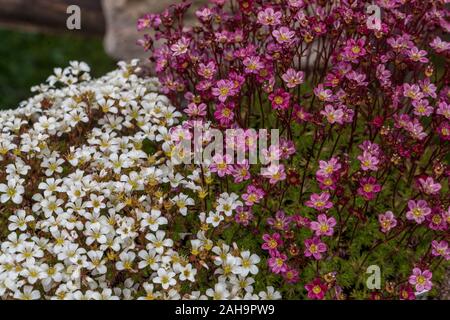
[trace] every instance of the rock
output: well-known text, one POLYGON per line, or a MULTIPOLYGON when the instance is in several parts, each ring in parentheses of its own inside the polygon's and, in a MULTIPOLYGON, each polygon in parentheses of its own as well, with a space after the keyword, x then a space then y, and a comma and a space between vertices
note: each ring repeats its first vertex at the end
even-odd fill
MULTIPOLYGON (((167 1, 145 0, 102 0, 102 4, 106 23, 106 34, 104 40, 104 44, 106 52, 115 59, 126 60, 137 58, 145 59, 150 55, 142 50, 142 48, 136 45, 136 41, 143 36, 143 33, 139 33, 136 28, 137 19, 146 13, 157 13, 161 12, 171 4, 181 2, 172 0, 167 1)), ((192 0, 193 4, 189 11, 186 21, 188 25, 194 23, 194 10, 207 2, 204 0, 192 0)))

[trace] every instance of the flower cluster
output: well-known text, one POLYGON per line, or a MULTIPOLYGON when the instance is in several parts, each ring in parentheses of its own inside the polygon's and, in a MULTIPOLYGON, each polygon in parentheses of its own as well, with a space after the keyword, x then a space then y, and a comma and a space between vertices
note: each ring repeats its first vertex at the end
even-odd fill
POLYGON ((261 286, 263 279, 258 281, 258 293, 254 285, 260 269, 260 257, 245 247, 220 237, 242 204, 235 193, 208 194, 208 175, 202 173, 202 167, 174 166, 169 155, 172 148, 170 129, 179 123, 181 115, 159 91, 160 84, 155 78, 143 79, 137 60, 130 63, 120 62, 118 69, 96 80, 90 78, 88 65, 74 62, 66 69, 57 69, 45 84, 35 87, 36 95, 23 103, 17 110, 0 111, 0 299, 7 299, 243 299, 275 299, 281 296, 272 286, 261 286), (217 204, 205 207, 205 197, 217 199, 217 204))
POLYGON ((448 240, 450 219, 449 177, 450 97, 448 58, 450 54, 450 44, 443 39, 450 28, 444 1, 394 0, 375 1, 383 13, 378 28, 370 25, 365 1, 239 0, 211 0, 209 4, 196 11, 197 23, 191 27, 185 26, 182 18, 190 6, 187 2, 170 6, 164 12, 147 14, 138 21, 138 30, 149 31, 139 42, 150 54, 163 91, 186 119, 180 126, 185 137, 191 135, 194 121, 207 128, 242 130, 240 143, 232 137, 225 143, 239 146, 247 153, 257 146, 251 129, 279 129, 280 143, 261 149, 265 159, 277 160, 267 167, 234 161, 229 155, 216 154, 204 174, 209 183, 206 192, 235 194, 235 217, 215 211, 206 215, 205 222, 213 225, 229 221, 229 232, 242 238, 241 242, 251 244, 267 265, 262 271, 287 298, 307 297, 312 299, 375 298, 412 299, 418 294, 438 295, 433 283, 439 283, 449 256, 448 240), (363 286, 366 268, 373 264, 381 266, 385 283, 382 289, 370 293, 363 286))

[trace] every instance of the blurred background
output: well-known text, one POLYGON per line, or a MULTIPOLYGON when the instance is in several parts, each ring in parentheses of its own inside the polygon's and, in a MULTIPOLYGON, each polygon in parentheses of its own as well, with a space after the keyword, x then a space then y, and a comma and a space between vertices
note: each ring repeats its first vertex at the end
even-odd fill
POLYGON ((30 96, 30 88, 34 85, 41 83, 51 74, 54 67, 67 65, 70 60, 82 60, 92 66, 93 75, 98 76, 112 69, 115 63, 113 59, 106 54, 103 47, 101 38, 86 38, 70 35, 53 35, 4 29, 0 27, 0 38, 2 43, 0 47, 0 109, 13 108, 21 101, 30 96))
MULTIPOLYGON (((136 22, 139 17, 148 12, 160 12, 172 3, 182 2, 179 0, 0 0, 0 109, 6 109, 15 108, 19 102, 30 96, 30 87, 42 83, 53 71, 54 67, 66 67, 71 60, 86 61, 91 67, 92 75, 97 77, 113 69, 118 60, 128 60, 134 58, 144 59, 147 55, 141 48, 136 45, 136 40, 143 35, 136 31, 136 22), (67 21, 72 12, 68 13, 67 8, 72 5, 77 5, 80 9, 80 30, 68 30, 67 21)), ((193 0, 193 9, 207 0, 193 0)))
POLYGON ((48 0, 0 0, 0 109, 13 108, 21 101, 30 96, 30 87, 43 82, 52 72, 54 67, 64 67, 72 60, 81 60, 90 64, 94 75, 98 76, 112 69, 115 64, 115 58, 106 53, 103 44, 103 39, 106 32, 105 21, 100 0, 72 1, 48 0), (80 6, 81 12, 81 30, 68 30, 66 23, 68 17, 67 8, 71 4, 76 4, 80 6))

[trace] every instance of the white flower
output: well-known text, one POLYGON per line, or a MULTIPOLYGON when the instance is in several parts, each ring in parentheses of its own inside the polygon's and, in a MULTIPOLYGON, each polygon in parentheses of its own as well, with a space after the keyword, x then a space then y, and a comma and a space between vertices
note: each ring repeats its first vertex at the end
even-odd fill
POLYGON ((36 300, 40 299, 41 296, 39 291, 37 290, 33 290, 33 287, 31 286, 24 286, 23 291, 16 291, 15 295, 14 293, 14 297, 15 299, 26 300, 36 300))
POLYGON ((63 169, 61 165, 65 162, 63 159, 58 159, 55 157, 51 157, 53 158, 46 159, 45 158, 41 164, 41 167, 46 168, 47 168, 45 171, 45 175, 50 177, 51 176, 56 172, 57 173, 62 173, 63 169))
POLYGON ((251 254, 250 251, 242 251, 241 254, 241 265, 237 268, 237 272, 241 275, 245 277, 250 273, 254 275, 258 274, 258 268, 256 265, 260 262, 260 258, 255 254, 251 254))
POLYGON ((95 194, 91 194, 90 197, 90 202, 89 200, 86 204, 86 207, 91 208, 93 208, 94 212, 98 212, 102 209, 106 207, 106 206, 103 202, 104 198, 103 196, 99 196, 95 194))
POLYGON ((87 224, 85 232, 84 233, 86 237, 87 235, 86 241, 86 245, 90 245, 95 241, 99 243, 100 244, 105 244, 107 241, 106 233, 107 234, 109 230, 109 228, 105 226, 98 223, 93 223, 95 224, 87 224))
POLYGON ((39 266, 35 265, 26 265, 25 267, 20 273, 21 276, 27 279, 27 282, 32 285, 36 283, 39 280, 43 280, 46 276, 46 275, 39 266))
POLYGON ((159 293, 155 293, 154 290, 154 285, 146 282, 143 285, 143 287, 146 293, 146 296, 140 297, 139 296, 138 300, 153 300, 160 297, 159 293))
POLYGON ((233 256, 234 255, 228 254, 227 255, 226 259, 222 262, 221 266, 222 267, 215 270, 215 274, 220 274, 219 280, 223 280, 224 281, 229 277, 233 276, 235 274, 240 274, 239 270, 240 262, 241 264, 241 259, 233 256))
POLYGON ((0 186, 0 194, 1 192, 0 201, 1 203, 5 203, 9 200, 11 199, 15 204, 21 204, 23 199, 22 194, 23 194, 25 190, 23 186, 18 183, 15 179, 11 179, 9 180, 8 180, 7 184, 1 183, 0 186))
POLYGON ((42 271, 46 274, 45 278, 42 281, 44 287, 48 287, 52 282, 61 282, 63 278, 63 276, 62 272, 64 268, 64 266, 60 263, 58 263, 53 266, 49 266, 48 264, 42 264, 41 267, 42 271))
POLYGON ((153 249, 159 254, 163 254, 164 250, 164 247, 172 247, 174 242, 170 239, 165 239, 165 232, 160 230, 155 233, 156 234, 150 233, 148 233, 145 238, 151 243, 147 243, 147 249, 149 250, 153 249))
POLYGON ((172 198, 172 202, 177 205, 178 208, 180 213, 184 216, 188 215, 187 214, 187 206, 191 206, 195 204, 193 199, 186 195, 182 193, 180 193, 180 194, 172 198))
POLYGON ((138 256, 143 260, 141 261, 140 261, 138 265, 139 269, 142 269, 148 267, 155 271, 159 269, 159 263, 161 260, 161 256, 157 254, 155 250, 151 250, 147 251, 146 250, 143 250, 139 251, 138 256))
POLYGON ((224 220, 224 219, 223 215, 219 212, 216 212, 210 211, 207 220, 206 218, 206 223, 210 224, 214 227, 217 227, 220 223, 220 222, 224 220))
POLYGON ((44 190, 44 196, 47 197, 51 195, 56 192, 62 192, 62 188, 59 186, 62 182, 62 179, 48 178, 47 178, 45 182, 41 182, 38 186, 38 189, 43 190, 44 190))
POLYGON ((192 282, 195 282, 195 275, 197 274, 197 270, 193 268, 191 264, 187 264, 187 265, 181 268, 180 269, 180 275, 179 277, 180 281, 184 281, 188 280, 192 282))
POLYGON ((275 291, 274 287, 270 286, 269 285, 266 289, 266 291, 262 291, 258 294, 262 301, 263 300, 276 300, 281 299, 281 294, 277 291, 275 291))
POLYGON ((124 251, 119 255, 120 261, 119 260, 116 264, 116 269, 120 271, 121 270, 132 270, 133 266, 133 262, 136 256, 136 255, 134 252, 130 251, 131 252, 126 252, 124 251))
POLYGON ((175 273, 171 271, 167 271, 163 268, 159 268, 157 272, 157 277, 153 278, 153 282, 157 284, 161 284, 161 285, 163 289, 167 289, 171 286, 173 286, 176 284, 176 280, 174 279, 175 275, 175 273))
POLYGON ((144 228, 148 227, 151 231, 156 232, 159 228, 160 225, 164 225, 168 223, 168 220, 164 217, 161 216, 161 211, 159 210, 152 209, 150 213, 144 212, 146 213, 142 213, 141 218, 142 218, 141 223, 141 227, 144 228))
MULTIPOLYGON (((203 179, 212 177, 208 167, 175 165, 169 156, 172 151, 171 128, 178 123, 181 115, 165 96, 161 96, 159 82, 155 79, 138 77, 138 62, 119 63, 119 68, 98 79, 91 80, 88 66, 83 63, 72 62, 68 68, 56 70, 47 83, 33 88, 36 94, 14 110, 0 111, 0 198, 6 233, 0 244, 0 299, 104 300, 121 299, 217 299, 258 298, 253 292, 253 278, 242 276, 258 273, 257 256, 223 242, 210 226, 217 226, 241 204, 236 194, 223 193, 218 197, 217 206, 207 217, 205 208, 195 207, 199 192, 206 189, 203 179), (200 288, 215 287, 204 291, 192 291, 187 282, 193 284, 202 280, 200 288), (177 228, 184 222, 195 229, 177 228), (197 217, 184 217, 192 211, 197 217), (198 256, 194 265, 191 255, 198 256)), ((188 137, 189 133, 184 125, 180 137, 188 137)), ((206 143, 211 142, 212 134, 202 140, 206 143)), ((204 123, 205 128, 211 128, 211 123, 204 123)))
POLYGON ((256 283, 254 279, 250 277, 238 276, 234 276, 230 278, 230 282, 233 286, 232 290, 231 291, 233 295, 236 295, 243 290, 247 293, 252 293, 254 289, 252 284, 256 283))
POLYGON ((242 206, 244 206, 242 202, 238 200, 239 196, 234 193, 229 194, 227 193, 222 193, 217 201, 218 205, 216 209, 218 212, 222 212, 227 216, 231 216, 233 212, 237 207, 242 206))
POLYGON ((230 295, 229 291, 226 288, 225 284, 223 283, 218 283, 214 286, 214 290, 210 288, 206 290, 206 295, 210 297, 214 300, 226 300, 230 295))
POLYGON ((104 274, 107 272, 107 268, 105 265, 106 259, 103 258, 103 256, 104 252, 99 250, 96 251, 92 250, 87 253, 87 254, 91 261, 87 268, 90 270, 94 270, 94 269, 100 274, 104 274))
POLYGON ((17 229, 21 231, 25 231, 27 228, 27 223, 34 221, 34 217, 30 215, 26 215, 26 214, 25 210, 18 210, 15 214, 10 216, 8 219, 10 222, 8 226, 8 230, 13 231, 17 229))
POLYGON ((114 173, 118 174, 120 173, 122 169, 128 168, 131 166, 131 162, 129 159, 127 154, 121 154, 120 156, 116 153, 114 153, 110 155, 109 160, 110 161, 107 165, 107 167, 109 167, 113 169, 114 173))
POLYGON ((25 163, 22 159, 18 158, 15 161, 15 163, 8 164, 5 171, 8 175, 15 176, 17 175, 26 176, 28 172, 31 168, 30 166, 25 164, 25 163))
MULTIPOLYGON (((62 199, 57 199, 56 196, 48 196, 50 197, 44 199, 40 202, 40 206, 41 206, 44 212, 45 217, 49 217, 54 213, 57 215, 62 213, 63 212, 63 208, 61 207, 64 202, 62 199)), ((35 208, 33 208, 33 211, 35 211, 35 208)))
POLYGON ((30 265, 34 264, 36 260, 34 259, 39 258, 40 258, 44 256, 44 252, 38 248, 36 246, 33 242, 25 242, 24 244, 19 246, 18 249, 18 253, 16 257, 17 262, 25 261, 26 264, 30 264, 30 265))

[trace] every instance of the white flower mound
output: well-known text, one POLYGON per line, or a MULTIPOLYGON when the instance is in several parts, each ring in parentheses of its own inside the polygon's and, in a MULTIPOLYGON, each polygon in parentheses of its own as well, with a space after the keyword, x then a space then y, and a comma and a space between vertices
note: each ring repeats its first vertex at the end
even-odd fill
MULTIPOLYGON (((139 78, 138 60, 128 64, 121 62, 118 69, 97 80, 91 80, 87 64, 74 62, 67 69, 57 69, 45 84, 33 89, 39 93, 21 104, 20 109, 0 112, 0 299, 249 299, 272 299, 281 296, 271 287, 257 295, 253 290, 254 277, 258 272, 259 256, 212 237, 204 223, 205 213, 193 210, 199 200, 195 195, 202 187, 199 177, 200 167, 180 170, 172 164, 166 154, 171 148, 170 128, 178 123, 181 115, 158 90, 158 80, 139 78), (174 221, 180 219, 203 220, 200 230, 190 230, 190 241, 185 241, 185 235, 174 230, 174 221), (156 145, 153 151, 145 151, 144 145, 150 143, 156 145)), ((221 194, 219 198, 235 200, 236 195, 221 194)))

